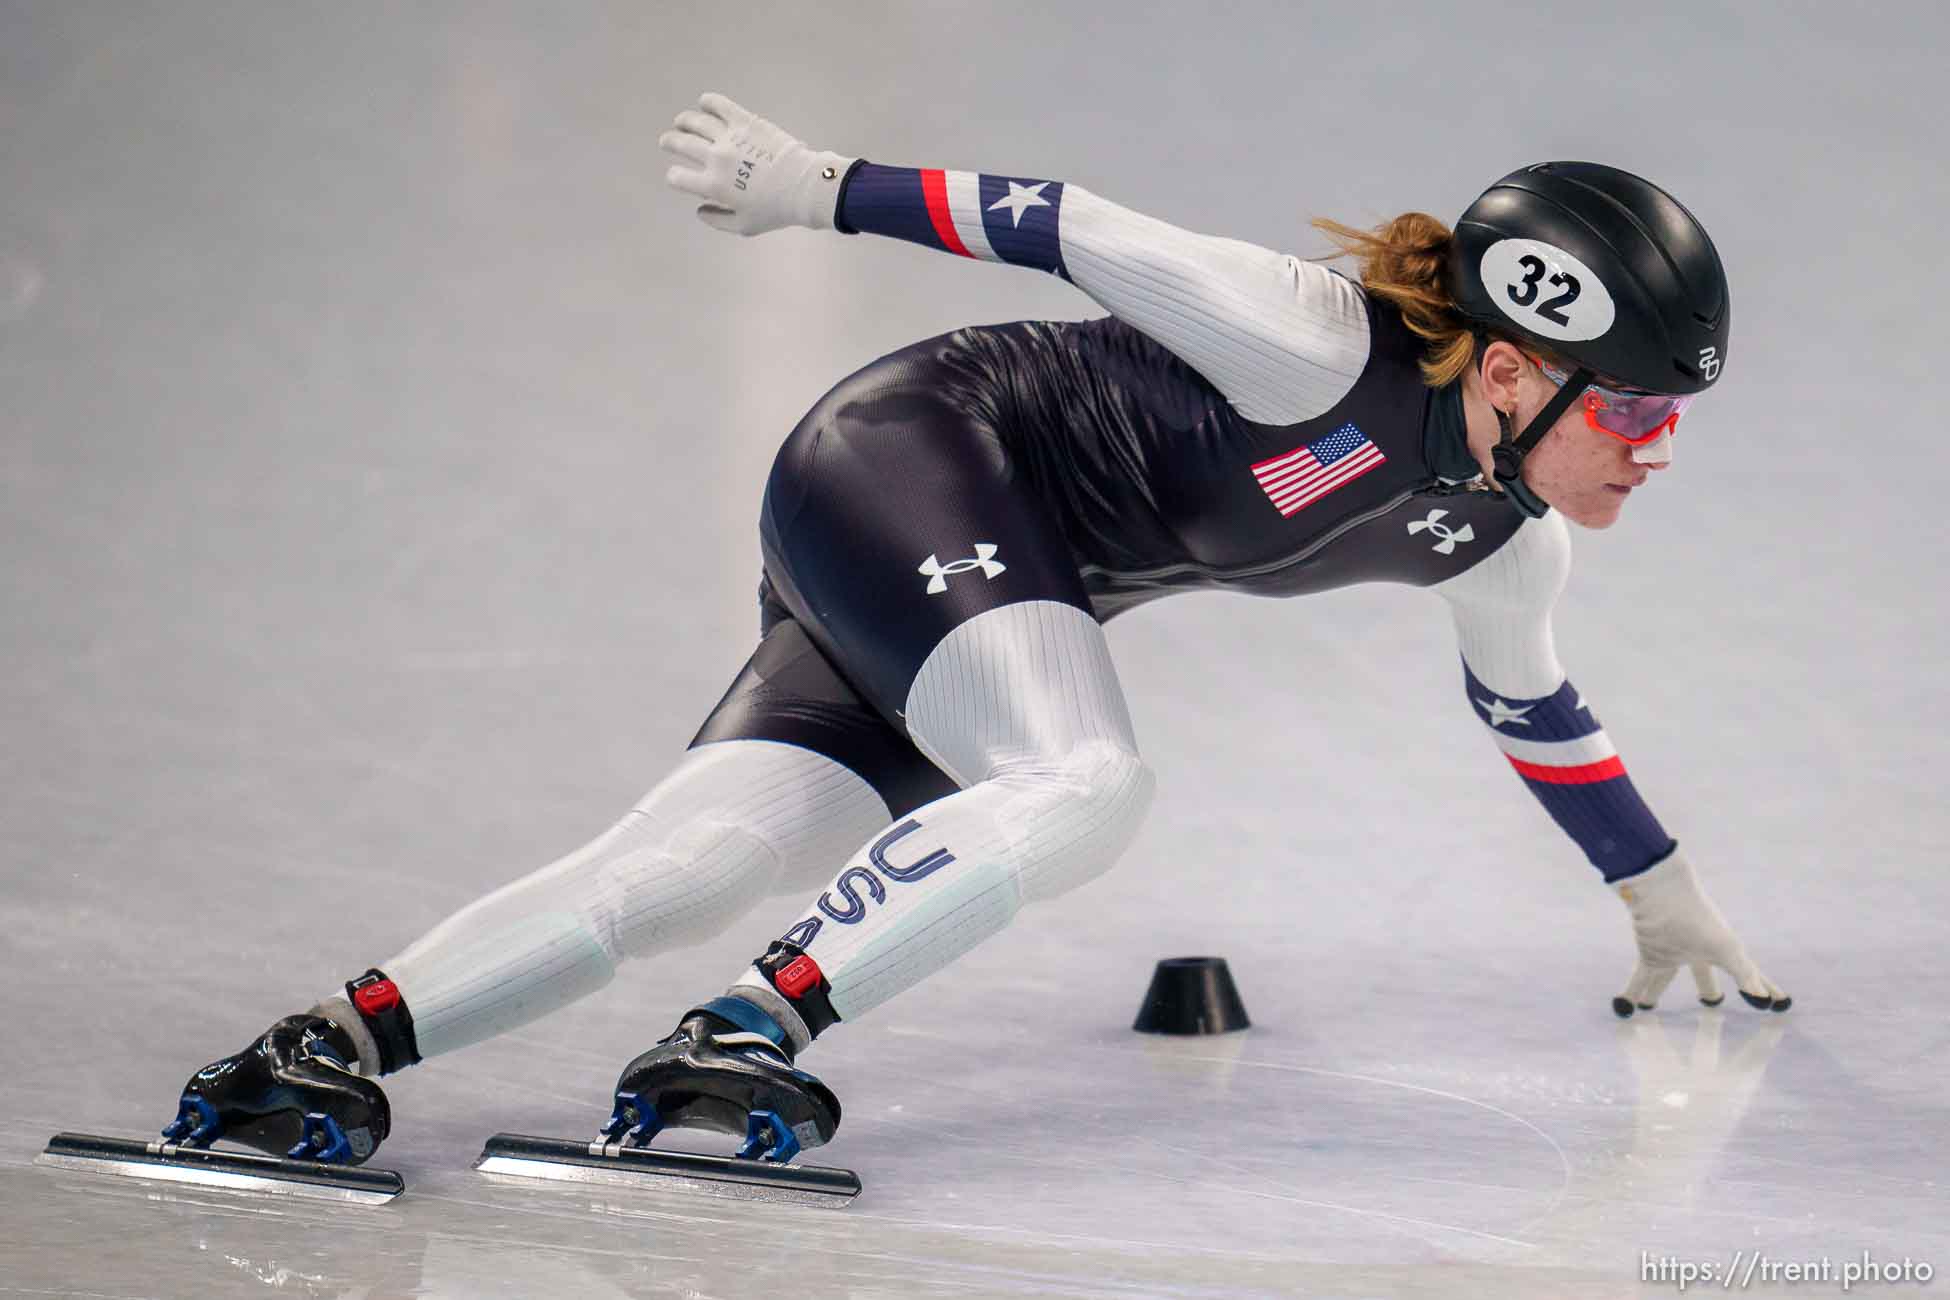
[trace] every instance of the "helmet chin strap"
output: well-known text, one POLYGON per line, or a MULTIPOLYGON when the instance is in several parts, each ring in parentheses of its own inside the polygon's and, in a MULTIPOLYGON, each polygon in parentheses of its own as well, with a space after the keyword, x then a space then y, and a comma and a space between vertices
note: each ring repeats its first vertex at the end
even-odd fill
POLYGON ((1519 436, 1513 436, 1510 414, 1493 406, 1500 430, 1500 440, 1492 449, 1494 478, 1508 500, 1520 513, 1529 518, 1542 518, 1551 508, 1521 479, 1522 462, 1561 416, 1595 379, 1594 372, 1579 367, 1519 436))

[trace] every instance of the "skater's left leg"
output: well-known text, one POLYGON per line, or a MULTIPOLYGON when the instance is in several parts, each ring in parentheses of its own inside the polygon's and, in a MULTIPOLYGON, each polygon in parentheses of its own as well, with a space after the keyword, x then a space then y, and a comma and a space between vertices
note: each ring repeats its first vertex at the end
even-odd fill
POLYGON ((915 678, 905 712, 915 743, 966 788, 913 811, 864 844, 787 933, 726 992, 689 1013, 674 1034, 624 1068, 609 1134, 644 1140, 666 1123, 744 1132, 747 1117, 771 1112, 773 1158, 829 1140, 839 1121, 838 1100, 792 1061, 814 1037, 840 1019, 852 1019, 917 983, 1005 926, 1023 904, 1063 893, 1107 870, 1134 837, 1153 792, 1153 776, 1140 758, 1101 629, 1088 614, 1064 603, 1030 601, 987 611, 949 633, 915 678))
POLYGON ((1064 526, 1063 509, 1011 455, 1013 406, 968 379, 980 353, 952 336, 912 347, 848 380, 802 421, 776 458, 761 515, 761 544, 769 580, 782 604, 857 691, 962 788, 894 817, 860 846, 788 931, 726 995, 695 1008, 672 1035, 624 1069, 609 1132, 643 1138, 663 1122, 739 1130, 739 1114, 768 1111, 805 1146, 827 1139, 839 1120, 836 1101, 791 1062, 820 1031, 913 985, 1004 926, 1024 902, 1055 895, 1105 870, 1131 841, 1150 798, 1153 777, 1139 757, 1124 699, 1064 526))
MULTIPOLYGON (((834 1019, 854 1019, 943 967, 1007 925, 1022 905, 1067 892, 1107 870, 1135 836, 1153 793, 1153 775, 1141 759, 1102 629, 1089 614, 1065 604, 1033 600, 988 611, 954 629, 928 658, 911 686, 904 711, 914 743, 966 787, 898 819, 858 850, 783 937, 782 944, 808 955, 824 978, 834 1019)), ((749 969, 730 991, 794 1018, 800 1001, 777 993, 778 972, 794 958, 781 949, 749 969)), ((823 1026, 816 1011, 806 1025, 808 1042, 823 1026)))

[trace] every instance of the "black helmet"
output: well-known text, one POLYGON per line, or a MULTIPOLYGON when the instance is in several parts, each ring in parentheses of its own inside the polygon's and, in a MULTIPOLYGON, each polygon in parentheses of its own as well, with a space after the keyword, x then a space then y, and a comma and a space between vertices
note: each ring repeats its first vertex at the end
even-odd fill
POLYGON ((1660 187, 1620 169, 1584 162, 1534 164, 1504 177, 1473 202, 1456 224, 1448 268, 1451 292, 1462 314, 1477 324, 1529 339, 1590 372, 1599 382, 1665 394, 1698 394, 1717 381, 1726 360, 1730 315, 1728 282, 1711 238, 1687 209, 1660 187))

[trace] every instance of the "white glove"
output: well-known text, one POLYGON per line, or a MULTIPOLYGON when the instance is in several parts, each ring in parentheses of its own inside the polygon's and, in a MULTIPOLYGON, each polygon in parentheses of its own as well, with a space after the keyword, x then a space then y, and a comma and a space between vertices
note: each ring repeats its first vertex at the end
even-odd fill
POLYGON ((697 210, 699 218, 716 229, 748 236, 792 226, 833 229, 841 180, 854 160, 829 152, 816 152, 768 120, 754 114, 721 94, 705 93, 695 109, 679 113, 672 129, 659 136, 659 148, 683 160, 667 169, 666 181, 678 190, 705 201, 697 210))
POLYGON ((1613 999, 1613 1010, 1621 1019, 1654 1007, 1681 964, 1690 965, 1702 1004, 1717 1007, 1723 998, 1713 967, 1722 967, 1734 977, 1744 1000, 1757 1009, 1785 1012, 1792 1000, 1762 974, 1701 887, 1693 868, 1677 849, 1668 858, 1640 874, 1617 882, 1616 891, 1630 910, 1641 959, 1622 995, 1613 999))

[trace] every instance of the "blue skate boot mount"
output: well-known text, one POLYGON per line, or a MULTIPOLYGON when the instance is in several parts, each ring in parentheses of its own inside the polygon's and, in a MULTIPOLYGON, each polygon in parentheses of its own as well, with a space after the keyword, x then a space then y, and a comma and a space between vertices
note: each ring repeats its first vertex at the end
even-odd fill
POLYGON ((860 1182, 850 1171, 789 1165, 800 1150, 829 1142, 838 1128, 842 1108, 830 1087, 793 1064, 797 1049, 834 1021, 825 981, 814 962, 794 946, 777 942, 756 964, 770 988, 743 985, 686 1013, 674 1031, 625 1067, 616 1083, 613 1113, 594 1141, 581 1143, 503 1134, 491 1139, 476 1167, 484 1172, 582 1181, 639 1182, 644 1174, 682 1178, 692 1185, 739 1195, 797 1193, 783 1198, 821 1204, 857 1194, 860 1182), (700 1128, 744 1139, 736 1155, 726 1158, 646 1149, 665 1127, 700 1128))
POLYGON ((161 1131, 161 1142, 142 1143, 72 1134, 58 1135, 45 1154, 75 1168, 90 1159, 114 1166, 109 1172, 356 1200, 389 1199, 404 1187, 396 1172, 352 1170, 369 1159, 390 1131, 390 1105, 378 1084, 353 1070, 361 1055, 373 1058, 381 1070, 417 1061, 410 1018, 395 986, 376 970, 347 985, 347 999, 280 1020, 241 1051, 198 1070, 185 1084, 175 1119, 161 1131), (210 1149, 221 1138, 267 1153, 263 1157, 210 1149), (319 1012, 335 1009, 340 1019, 319 1012))

